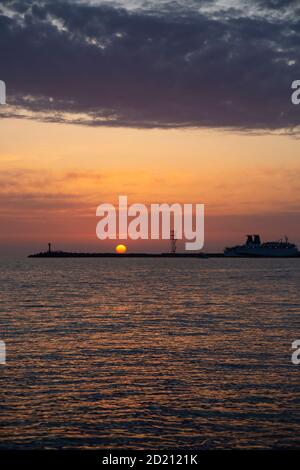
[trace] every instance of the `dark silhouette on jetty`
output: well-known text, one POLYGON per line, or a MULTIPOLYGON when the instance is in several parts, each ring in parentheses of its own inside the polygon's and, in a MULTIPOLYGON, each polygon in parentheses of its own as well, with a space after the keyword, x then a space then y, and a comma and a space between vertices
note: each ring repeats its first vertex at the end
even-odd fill
POLYGON ((133 258, 159 258, 163 257, 174 258, 196 258, 219 257, 223 257, 223 254, 212 254, 208 255, 203 253, 178 253, 174 254, 170 253, 126 253, 122 254, 107 252, 109 253, 98 253, 70 252, 63 252, 57 251, 50 254, 47 252, 43 252, 27 256, 30 258, 93 258, 114 257, 118 258, 122 257, 133 258))
MULTIPOLYGON (((30 258, 100 258, 111 257, 118 258, 122 257, 133 258, 159 258, 163 257, 174 258, 206 258, 208 255, 204 253, 195 252, 179 253, 174 252, 166 253, 126 253, 122 254, 110 252, 96 252, 94 253, 76 252, 52 251, 50 242, 48 245, 48 251, 38 253, 27 256, 30 258)), ((222 254, 215 256, 224 256, 222 254)))

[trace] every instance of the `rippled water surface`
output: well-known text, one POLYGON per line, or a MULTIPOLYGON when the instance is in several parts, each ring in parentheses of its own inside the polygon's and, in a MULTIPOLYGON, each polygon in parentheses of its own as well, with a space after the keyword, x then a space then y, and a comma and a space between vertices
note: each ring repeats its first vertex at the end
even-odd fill
POLYGON ((61 448, 65 447, 154 449, 184 447, 192 449, 221 448, 249 448, 300 447, 300 367, 291 364, 291 342, 300 338, 300 260, 194 259, 30 259, 9 261, 1 260, 0 273, 0 339, 7 343, 7 365, 0 365, 1 390, 0 448, 61 448))

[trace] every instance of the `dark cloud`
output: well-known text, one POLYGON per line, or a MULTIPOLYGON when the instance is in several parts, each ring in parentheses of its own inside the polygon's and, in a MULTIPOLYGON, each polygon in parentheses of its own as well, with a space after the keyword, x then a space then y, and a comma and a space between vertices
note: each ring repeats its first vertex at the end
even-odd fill
POLYGON ((295 7, 299 6, 299 0, 255 0, 256 3, 260 6, 267 9, 284 9, 287 7, 295 7))
MULTIPOLYGON (((3 13, 0 17, 0 40, 1 78, 7 82, 8 102, 17 108, 2 113, 20 114, 20 108, 28 110, 37 118, 58 122, 71 121, 95 126, 104 125, 141 127, 225 127, 249 130, 295 128, 300 123, 300 108, 291 104, 291 81, 300 78, 300 20, 296 14, 297 2, 273 0, 253 0, 252 8, 273 10, 282 6, 281 13, 294 11, 296 15, 247 15, 238 1, 235 9, 213 16, 208 12, 173 3, 131 10, 108 4, 90 4, 82 2, 52 1, 2 0, 3 13)), ((193 2, 193 4, 213 6, 213 1, 193 2)))

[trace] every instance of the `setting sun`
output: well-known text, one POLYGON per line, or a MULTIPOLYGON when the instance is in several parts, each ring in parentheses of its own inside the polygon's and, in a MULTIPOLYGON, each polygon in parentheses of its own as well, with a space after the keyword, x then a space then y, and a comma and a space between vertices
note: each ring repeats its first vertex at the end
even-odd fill
POLYGON ((125 254, 127 250, 127 247, 125 245, 121 244, 120 244, 116 246, 116 253, 121 254, 125 254))

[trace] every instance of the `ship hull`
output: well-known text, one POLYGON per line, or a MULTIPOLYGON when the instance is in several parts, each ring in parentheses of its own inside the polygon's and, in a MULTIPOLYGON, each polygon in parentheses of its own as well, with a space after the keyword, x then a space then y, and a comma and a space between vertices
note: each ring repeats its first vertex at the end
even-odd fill
POLYGON ((298 250, 281 248, 264 248, 260 247, 254 248, 249 248, 249 249, 240 247, 242 248, 236 249, 232 249, 225 250, 224 255, 226 257, 253 257, 257 258, 258 257, 283 258, 298 257, 299 255, 298 250))

